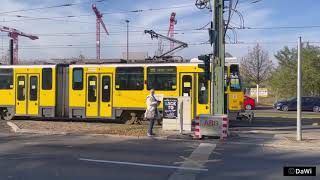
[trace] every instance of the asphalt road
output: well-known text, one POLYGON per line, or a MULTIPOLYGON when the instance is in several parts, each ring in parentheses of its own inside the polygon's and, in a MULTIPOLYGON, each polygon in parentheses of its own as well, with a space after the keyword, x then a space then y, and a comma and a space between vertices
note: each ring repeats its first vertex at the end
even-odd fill
MULTIPOLYGON (((271 113, 286 114, 295 114, 298 112, 294 111, 282 111, 272 108, 274 107, 268 106, 257 106, 253 111, 257 113, 271 113)), ((302 113, 308 115, 319 115, 320 118, 320 113, 318 112, 307 111, 303 111, 302 113)))
MULTIPOLYGON (((255 119, 254 117, 252 123, 250 123, 246 120, 239 120, 231 121, 230 123, 231 127, 243 127, 264 128, 264 127, 271 128, 295 128, 296 126, 296 111, 291 111, 285 112, 276 110, 271 107, 264 106, 260 106, 253 110, 255 119)), ((303 127, 310 127, 314 124, 316 123, 320 123, 320 113, 310 112, 302 112, 302 123, 303 127)))
POLYGON ((19 180, 21 179, 28 180, 50 180, 55 179, 82 180, 86 179, 95 180, 115 179, 124 180, 133 179, 160 180, 164 180, 168 179, 173 180, 179 179, 190 180, 237 179, 298 179, 300 178, 284 178, 282 175, 282 167, 286 165, 312 165, 319 164, 320 152, 300 152, 268 148, 260 146, 258 141, 268 141, 268 139, 229 139, 226 143, 221 143, 216 140, 211 140, 209 143, 196 141, 190 142, 159 140, 141 140, 118 138, 112 138, 100 136, 48 135, 16 134, 0 132, 0 175, 1 179, 19 180))
MULTIPOLYGON (((260 137, 234 137, 225 142, 221 142, 217 140, 201 141, 169 141, 165 140, 116 138, 101 136, 55 135, 18 134, 12 133, 4 121, 0 121, 0 179, 21 180, 53 180, 57 179, 80 180, 112 179, 120 180, 135 179, 144 180, 176 180, 180 179, 187 180, 241 179, 247 180, 254 179, 270 180, 277 179, 320 179, 320 178, 283 177, 283 166, 289 166, 308 165, 317 166, 319 175, 320 163, 320 152, 304 149, 296 150, 289 148, 272 147, 261 145, 272 141, 274 134, 266 134, 260 137)), ((273 127, 295 127, 295 121, 289 118, 259 117, 251 125, 244 121, 234 126, 250 126, 254 128, 273 127)), ((282 113, 271 109, 257 109, 256 113, 282 113)), ((319 120, 315 119, 306 119, 302 122, 307 126, 319 120)))

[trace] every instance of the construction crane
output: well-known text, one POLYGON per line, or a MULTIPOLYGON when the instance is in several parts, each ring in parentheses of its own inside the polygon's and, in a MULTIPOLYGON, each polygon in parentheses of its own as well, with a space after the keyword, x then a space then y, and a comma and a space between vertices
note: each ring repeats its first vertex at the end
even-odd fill
MULTIPOLYGON (((169 28, 167 36, 171 38, 174 38, 174 25, 178 23, 177 22, 176 17, 175 19, 176 13, 174 12, 172 12, 170 17, 170 21, 169 28)), ((171 51, 174 47, 174 42, 170 42, 170 49, 171 51)))
POLYGON ((22 36, 30 38, 32 40, 40 39, 38 37, 30 34, 27 34, 17 30, 18 29, 11 28, 4 26, 0 26, 0 31, 4 32, 8 32, 8 36, 12 39, 12 47, 13 45, 12 52, 12 64, 18 64, 18 36, 22 36))
MULTIPOLYGON (((174 12, 172 12, 169 20, 169 27, 167 35, 167 37, 174 38, 174 25, 178 23, 177 22, 176 17, 175 19, 176 13, 174 12)), ((164 50, 162 39, 159 39, 158 49, 158 53, 159 55, 163 53, 163 48, 164 50)), ((174 47, 174 42, 170 42, 170 49, 171 51, 174 47)))
POLYGON ((96 15, 96 57, 99 61, 100 59, 100 23, 108 36, 109 35, 108 31, 102 19, 103 15, 97 8, 95 4, 92 4, 92 8, 94 12, 96 15))
POLYGON ((163 53, 158 55, 159 56, 154 56, 153 60, 154 59, 158 59, 158 60, 171 58, 174 57, 169 54, 173 54, 171 53, 181 50, 184 48, 188 47, 188 44, 184 42, 177 40, 173 38, 168 37, 157 33, 152 30, 144 30, 145 34, 150 34, 152 39, 157 38, 155 39, 167 40, 171 42, 169 43, 174 43, 179 44, 179 45, 163 53))

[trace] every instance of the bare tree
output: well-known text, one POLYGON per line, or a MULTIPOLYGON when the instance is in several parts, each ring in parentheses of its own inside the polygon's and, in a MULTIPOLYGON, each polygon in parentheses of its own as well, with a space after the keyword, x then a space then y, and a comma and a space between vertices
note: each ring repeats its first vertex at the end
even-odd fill
POLYGON ((269 59, 268 52, 264 50, 263 49, 258 43, 256 46, 249 50, 247 55, 242 59, 241 66, 241 71, 242 75, 248 81, 255 84, 257 87, 257 103, 259 100, 259 85, 263 84, 270 76, 271 72, 273 68, 273 64, 271 60, 269 59))

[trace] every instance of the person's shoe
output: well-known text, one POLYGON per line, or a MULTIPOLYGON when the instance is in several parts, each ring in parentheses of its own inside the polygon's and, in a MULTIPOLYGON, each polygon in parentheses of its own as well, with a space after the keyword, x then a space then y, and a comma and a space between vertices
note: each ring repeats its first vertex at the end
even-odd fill
POLYGON ((149 133, 147 133, 147 135, 148 137, 152 137, 153 135, 149 133))

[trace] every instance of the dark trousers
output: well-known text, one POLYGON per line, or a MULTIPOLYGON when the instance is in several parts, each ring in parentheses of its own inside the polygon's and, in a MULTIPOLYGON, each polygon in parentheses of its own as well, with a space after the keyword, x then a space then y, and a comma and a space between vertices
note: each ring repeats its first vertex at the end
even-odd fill
POLYGON ((155 118, 153 118, 148 120, 150 121, 149 124, 148 133, 151 135, 154 133, 152 132, 155 120, 155 118))

